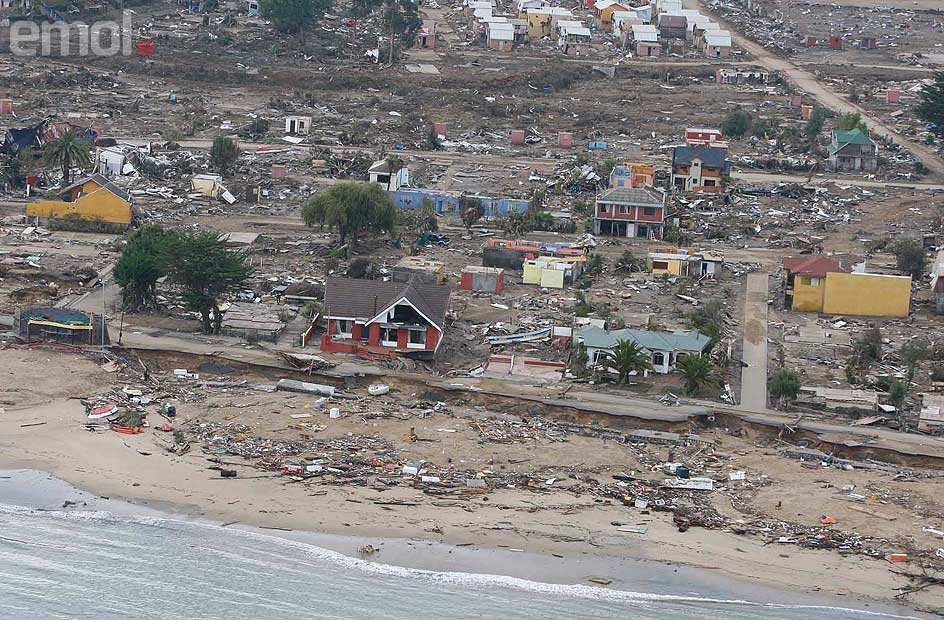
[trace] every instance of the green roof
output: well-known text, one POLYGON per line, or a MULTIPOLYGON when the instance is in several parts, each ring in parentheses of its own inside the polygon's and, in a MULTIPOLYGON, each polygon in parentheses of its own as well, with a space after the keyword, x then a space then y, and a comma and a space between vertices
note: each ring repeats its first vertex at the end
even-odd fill
POLYGON ((854 129, 850 131, 835 130, 833 131, 835 141, 841 146, 839 147, 849 144, 855 144, 869 146, 874 145, 874 142, 865 134, 859 129, 854 129))
POLYGON ((696 331, 656 331, 633 329, 607 330, 593 326, 587 326, 577 330, 575 336, 589 348, 609 349, 616 347, 619 342, 626 340, 634 342, 641 347, 649 350, 674 351, 703 351, 710 342, 710 338, 696 331))
POLYGON ((88 315, 82 312, 58 307, 33 307, 23 311, 21 315, 21 320, 39 320, 48 321, 70 325, 84 326, 91 325, 92 321, 88 315))

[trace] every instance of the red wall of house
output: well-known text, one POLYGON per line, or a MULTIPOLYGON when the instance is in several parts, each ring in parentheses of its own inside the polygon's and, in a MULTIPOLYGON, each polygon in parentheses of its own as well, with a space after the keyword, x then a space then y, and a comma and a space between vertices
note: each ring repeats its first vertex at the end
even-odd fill
POLYGON ((627 207, 627 213, 621 213, 619 205, 606 204, 607 210, 603 212, 599 207, 597 211, 597 217, 610 220, 640 221, 647 222, 657 222, 661 223, 664 220, 662 207, 655 207, 655 215, 645 215, 644 208, 638 207, 627 207))
POLYGON ((435 350, 440 338, 440 334, 438 330, 434 327, 429 327, 427 331, 426 350, 430 351, 435 350))
POLYGON ((380 346, 380 327, 377 323, 369 325, 369 344, 373 346, 380 346))

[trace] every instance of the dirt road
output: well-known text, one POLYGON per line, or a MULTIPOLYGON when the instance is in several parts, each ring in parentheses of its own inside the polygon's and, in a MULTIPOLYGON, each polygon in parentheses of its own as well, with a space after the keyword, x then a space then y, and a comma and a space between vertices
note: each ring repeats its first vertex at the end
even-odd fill
POLYGON ((820 104, 838 113, 859 112, 873 134, 888 138, 904 147, 923 162, 926 167, 939 179, 944 179, 944 161, 934 149, 904 137, 862 108, 839 95, 829 88, 818 82, 812 73, 783 58, 777 56, 762 46, 739 34, 736 27, 708 9, 700 0, 686 0, 685 5, 689 8, 697 9, 713 15, 722 24, 731 31, 734 43, 754 56, 758 63, 773 71, 778 71, 797 88, 807 93, 818 100, 820 104))

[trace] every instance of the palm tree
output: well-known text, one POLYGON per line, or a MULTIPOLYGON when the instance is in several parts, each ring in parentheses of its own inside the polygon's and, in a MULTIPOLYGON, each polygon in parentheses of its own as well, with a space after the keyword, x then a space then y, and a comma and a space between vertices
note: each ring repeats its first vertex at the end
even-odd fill
POLYGON ((676 365, 682 372, 685 384, 684 388, 687 395, 692 396, 697 395, 705 389, 719 384, 719 380, 716 369, 707 356, 703 355, 689 355, 677 361, 676 365))
POLYGON ((85 139, 77 135, 74 131, 70 129, 57 138, 46 144, 44 152, 45 161, 51 165, 61 166, 63 174, 63 186, 68 185, 70 178, 70 169, 74 167, 88 167, 91 162, 90 154, 91 144, 85 139))
POLYGON ((635 342, 627 340, 619 341, 612 354, 606 357, 604 363, 607 369, 614 369, 618 374, 618 384, 628 383, 630 375, 634 372, 641 373, 646 370, 651 370, 653 367, 651 363, 649 354, 635 342))

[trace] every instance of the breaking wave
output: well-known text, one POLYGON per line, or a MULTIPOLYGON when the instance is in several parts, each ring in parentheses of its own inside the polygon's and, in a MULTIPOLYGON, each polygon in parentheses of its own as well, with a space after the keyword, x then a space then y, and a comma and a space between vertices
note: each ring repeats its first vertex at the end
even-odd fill
MULTIPOLYGON (((493 591, 496 587, 515 591, 573 599, 589 599, 602 602, 644 604, 675 604, 687 606, 726 606, 744 609, 783 610, 824 614, 834 617, 845 616, 920 620, 914 616, 909 616, 835 606, 819 605, 788 604, 684 595, 639 592, 576 584, 558 584, 541 582, 497 574, 438 571, 385 564, 350 556, 312 544, 253 529, 248 526, 226 527, 215 523, 174 518, 170 516, 150 516, 90 510, 84 511, 44 510, 0 503, 0 515, 48 517, 56 520, 119 525, 133 525, 177 531, 200 528, 230 537, 239 537, 245 540, 293 549, 316 561, 329 563, 340 569, 358 571, 363 574, 404 579, 436 586, 455 586, 464 590, 493 591)), ((214 553, 254 564, 260 568, 286 570, 283 557, 271 562, 256 557, 250 558, 230 550, 215 549, 214 553)), ((28 542, 0 536, 0 543, 28 542)), ((30 545, 43 545, 29 540, 30 545)))

